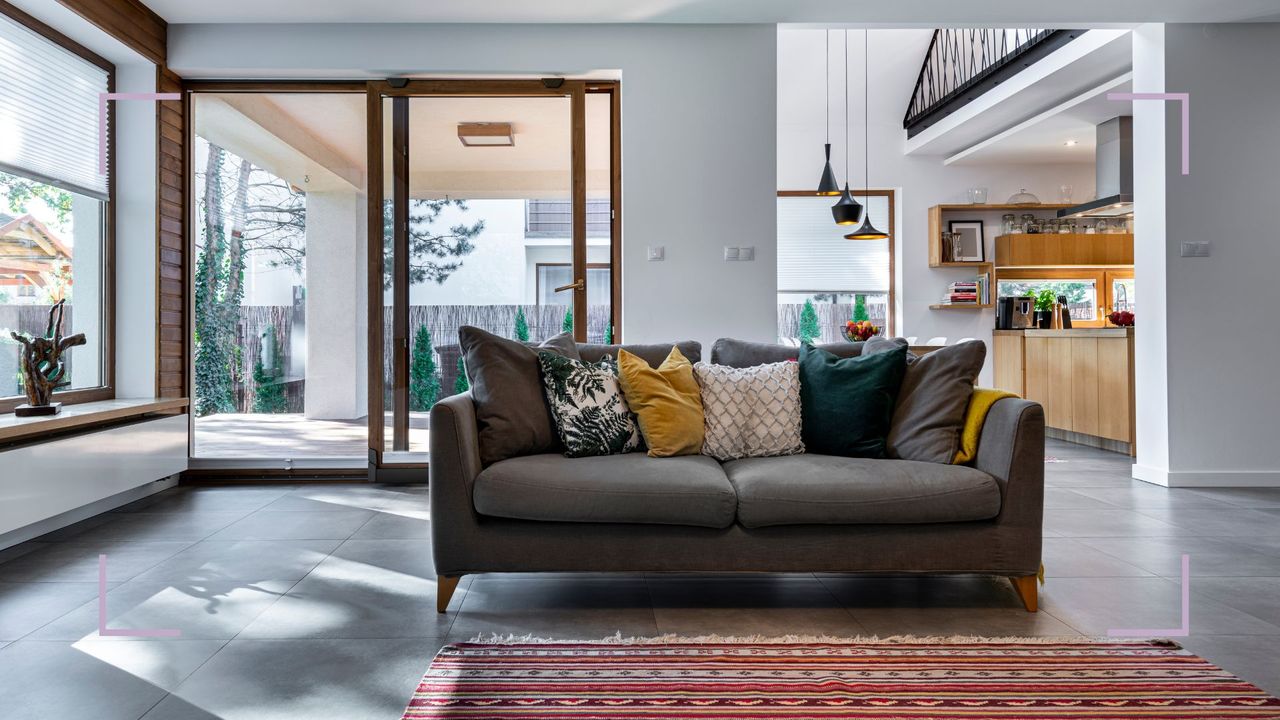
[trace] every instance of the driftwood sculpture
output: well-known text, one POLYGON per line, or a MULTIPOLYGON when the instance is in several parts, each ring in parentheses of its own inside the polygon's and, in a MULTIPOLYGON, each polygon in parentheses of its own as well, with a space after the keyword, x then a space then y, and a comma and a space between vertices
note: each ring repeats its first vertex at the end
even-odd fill
POLYGON ((86 337, 82 332, 69 337, 62 337, 62 329, 65 300, 57 302, 51 309, 44 337, 34 337, 25 333, 11 332, 11 336, 22 345, 21 369, 27 404, 16 409, 15 415, 43 415, 56 414, 61 406, 52 402, 52 397, 55 390, 70 384, 63 355, 69 348, 86 344, 86 337))

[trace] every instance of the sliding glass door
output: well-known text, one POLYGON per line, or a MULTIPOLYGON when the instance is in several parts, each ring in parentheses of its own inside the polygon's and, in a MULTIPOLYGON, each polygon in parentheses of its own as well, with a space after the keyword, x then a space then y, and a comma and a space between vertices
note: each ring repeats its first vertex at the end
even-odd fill
POLYGON ((323 89, 274 91, 267 85, 192 93, 192 217, 194 261, 191 280, 193 408, 192 453, 195 467, 250 467, 270 469, 363 467, 367 454, 366 279, 362 269, 366 252, 366 131, 364 94, 357 92, 327 92, 323 89))
POLYGON ((569 330, 581 341, 604 342, 618 340, 618 252, 616 84, 566 81, 554 88, 540 81, 423 81, 400 83, 374 82, 369 86, 370 147, 372 187, 369 209, 370 236, 382 239, 369 245, 369 449, 373 467, 423 463, 427 460, 429 409, 435 401, 469 388, 458 344, 458 328, 468 324, 514 340, 537 342, 569 330))

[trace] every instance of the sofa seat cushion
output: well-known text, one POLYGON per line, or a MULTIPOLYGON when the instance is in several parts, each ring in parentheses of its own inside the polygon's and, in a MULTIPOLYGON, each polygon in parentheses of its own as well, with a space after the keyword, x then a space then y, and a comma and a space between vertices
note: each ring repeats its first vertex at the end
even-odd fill
POLYGON ((542 454, 509 459, 494 464, 480 473, 474 482, 473 501, 476 511, 483 515, 526 520, 569 522, 666 524, 722 528, 732 525, 737 507, 736 495, 719 463, 710 457, 694 455, 655 459, 639 452, 629 454, 568 459, 560 454, 542 454))
POLYGON ((738 496, 738 522, 747 528, 804 524, 914 524, 987 520, 998 515, 1001 504, 1000 488, 993 477, 970 467, 912 461, 841 457, 813 454, 743 459, 726 463, 723 467, 738 496))

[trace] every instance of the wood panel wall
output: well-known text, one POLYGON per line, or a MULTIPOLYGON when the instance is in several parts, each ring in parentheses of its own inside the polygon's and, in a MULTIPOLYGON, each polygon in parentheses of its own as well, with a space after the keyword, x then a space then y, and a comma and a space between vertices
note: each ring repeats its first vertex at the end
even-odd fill
MULTIPOLYGON (((157 396, 165 398, 186 396, 187 344, 186 318, 188 269, 186 253, 187 159, 184 100, 160 101, 157 115, 158 163, 157 193, 157 396)), ((182 80, 166 68, 159 67, 157 81, 157 93, 182 93, 182 80)))

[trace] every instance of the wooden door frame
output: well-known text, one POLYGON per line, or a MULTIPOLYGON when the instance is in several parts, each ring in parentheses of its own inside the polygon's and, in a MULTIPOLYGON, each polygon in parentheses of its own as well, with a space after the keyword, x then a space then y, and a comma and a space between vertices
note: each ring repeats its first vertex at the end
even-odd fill
MULTIPOLYGON (((185 269, 184 333, 186 350, 184 357, 186 395, 193 400, 188 412, 188 457, 198 461, 203 459, 195 455, 195 426, 194 391, 195 381, 194 312, 197 222, 196 217, 197 200, 194 195, 195 152, 195 95, 215 93, 228 94, 362 94, 366 92, 366 82, 339 80, 183 80, 182 84, 184 129, 183 136, 185 161, 184 178, 184 209, 185 255, 188 259, 185 269)), ((242 468, 196 468, 187 472, 208 476, 245 473, 286 476, 291 477, 333 473, 347 476, 352 470, 345 468, 326 469, 311 467, 283 470, 272 467, 264 469, 255 462, 246 462, 242 468)), ((366 163, 366 173, 370 173, 372 159, 366 163)), ((258 461, 262 458, 247 458, 251 461, 258 461)))
MULTIPOLYGON (((369 283, 368 320, 369 342, 368 350, 369 458, 371 473, 382 467, 386 446, 384 382, 382 282, 385 190, 382 180, 384 173, 383 102, 384 98, 435 97, 569 97, 571 110, 571 169, 573 280, 579 284, 573 299, 575 340, 586 341, 587 311, 586 280, 586 140, 585 97, 588 92, 611 93, 611 262, 615 268, 611 275, 611 310, 616 342, 621 328, 621 171, 619 83, 613 81, 562 80, 558 84, 536 79, 478 80, 438 79, 408 80, 376 80, 367 82, 367 127, 368 277, 369 283)), ((407 333, 402 341, 399 334, 407 320, 407 297, 403 322, 397 317, 393 324, 396 358, 392 363, 399 379, 401 364, 407 373, 407 333)), ((408 411, 393 413, 393 448, 408 448, 408 411)), ((407 254, 403 273, 398 266, 394 285, 408 291, 407 254)), ((393 237, 398 248, 406 237, 393 237)), ((393 225, 402 212, 394 212, 393 225)), ((401 123, 409 122, 407 113, 401 123)))
MULTIPOLYGON (((885 335, 890 336, 897 330, 895 309, 896 291, 896 260, 895 256, 896 242, 896 204, 897 197, 895 189, 867 189, 850 189, 850 195, 857 197, 886 197, 888 201, 888 253, 889 263, 888 270, 889 284, 885 335)), ((813 190, 779 190, 776 197, 819 197, 813 190)), ((775 286, 775 297, 777 291, 775 286)))

